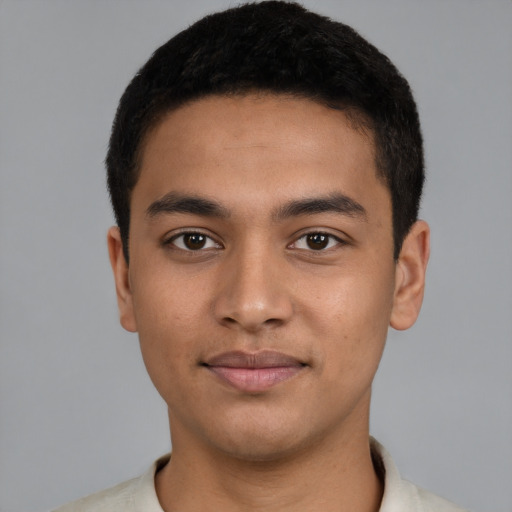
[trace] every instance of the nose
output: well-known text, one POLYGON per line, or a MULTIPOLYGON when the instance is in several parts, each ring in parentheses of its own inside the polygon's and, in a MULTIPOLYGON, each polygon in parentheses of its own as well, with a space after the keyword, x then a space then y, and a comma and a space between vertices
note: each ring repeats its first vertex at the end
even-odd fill
POLYGON ((219 281, 219 285, 214 306, 215 315, 218 322, 228 327, 235 328, 254 333, 262 329, 279 327, 287 323, 293 315, 293 304, 290 293, 291 288, 287 278, 286 263, 284 256, 274 255, 271 251, 260 248, 248 247, 226 259, 219 281))

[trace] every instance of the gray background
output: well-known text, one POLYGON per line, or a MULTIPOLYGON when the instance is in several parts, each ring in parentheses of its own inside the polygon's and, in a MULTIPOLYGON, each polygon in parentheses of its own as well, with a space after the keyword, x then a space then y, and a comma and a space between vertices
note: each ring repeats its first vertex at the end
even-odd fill
MULTIPOLYGON (((49 1, 5 0, 0 2, 0 351, 0 507, 1 511, 40 511, 136 475, 169 448, 165 406, 146 377, 135 337, 119 328, 105 241, 106 228, 113 223, 104 186, 103 159, 116 103, 131 76, 158 45, 208 11, 231 5, 228 0, 188 1, 49 1)), ((433 227, 433 247, 424 309, 416 327, 405 333, 392 332, 375 387, 371 432, 389 448, 404 476, 475 511, 512 511, 512 39, 512 1, 310 0, 304 4, 353 25, 392 58, 410 81, 418 101, 424 129, 429 176, 422 214, 433 227)))

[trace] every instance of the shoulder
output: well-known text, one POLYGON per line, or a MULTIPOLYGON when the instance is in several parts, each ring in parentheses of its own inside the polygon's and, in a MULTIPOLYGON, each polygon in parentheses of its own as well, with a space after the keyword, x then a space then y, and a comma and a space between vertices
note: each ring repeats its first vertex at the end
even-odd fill
POLYGON ((93 494, 62 506, 52 512, 163 512, 159 503, 155 488, 154 479, 156 472, 167 463, 169 459, 169 454, 159 459, 141 476, 124 482, 105 490, 93 494))
POLYGON ((414 506, 413 510, 417 510, 423 512, 467 512, 466 510, 449 501, 422 488, 406 480, 402 480, 402 486, 405 496, 407 496, 411 506, 414 506))
POLYGON ((372 438, 371 442, 372 456, 375 468, 384 483, 384 493, 379 512, 467 512, 451 502, 424 489, 402 478, 399 473, 391 457, 382 445, 372 438))
POLYGON ((138 478, 136 478, 117 485, 111 488, 93 494, 73 502, 67 504, 55 510, 54 512, 87 512, 92 511, 96 512, 109 511, 107 512, 127 511, 132 510, 132 502, 138 478))

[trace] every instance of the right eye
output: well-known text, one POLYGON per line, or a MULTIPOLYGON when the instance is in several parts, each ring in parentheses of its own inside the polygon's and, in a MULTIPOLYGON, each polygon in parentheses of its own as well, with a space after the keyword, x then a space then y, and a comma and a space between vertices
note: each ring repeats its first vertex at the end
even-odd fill
POLYGON ((179 249, 187 251, 198 251, 210 249, 218 249, 222 247, 210 237, 200 232, 184 232, 173 236, 168 240, 167 244, 171 244, 179 249))

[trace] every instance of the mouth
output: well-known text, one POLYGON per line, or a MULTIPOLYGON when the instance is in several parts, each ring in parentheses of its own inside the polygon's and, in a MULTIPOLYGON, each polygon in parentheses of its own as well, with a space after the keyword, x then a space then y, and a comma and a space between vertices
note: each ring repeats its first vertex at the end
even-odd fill
POLYGON ((255 353, 239 351, 226 352, 211 358, 201 364, 221 380, 240 391, 250 393, 257 393, 262 392, 292 378, 306 368, 306 364, 291 356, 279 352, 267 350, 255 353))

